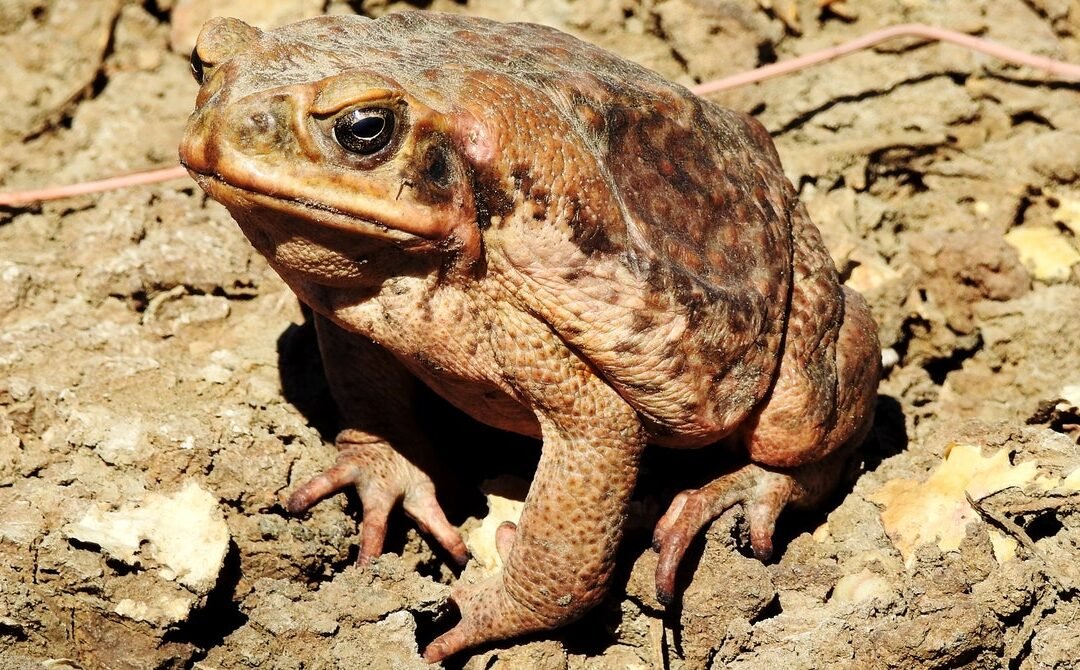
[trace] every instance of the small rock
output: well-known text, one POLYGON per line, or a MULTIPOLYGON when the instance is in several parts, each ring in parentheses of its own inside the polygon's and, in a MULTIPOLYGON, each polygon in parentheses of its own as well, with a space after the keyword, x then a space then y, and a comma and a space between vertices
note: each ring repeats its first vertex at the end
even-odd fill
POLYGON ((96 449, 102 459, 111 464, 129 464, 135 461, 132 457, 142 440, 143 434, 142 422, 136 418, 131 421, 110 425, 107 429, 104 439, 98 444, 96 449))
POLYGON ((45 527, 45 520, 43 515, 27 501, 15 500, 14 502, 5 506, 2 518, 0 518, 0 542, 9 541, 29 549, 35 540, 41 536, 45 527))
POLYGON ((1006 241, 1017 249, 1022 262, 1036 279, 1049 283, 1067 282, 1071 275, 1071 268, 1080 262, 1080 253, 1072 245, 1069 239, 1055 229, 1047 227, 1019 227, 1010 231, 1004 236, 1006 241))
POLYGON ((466 534, 465 541, 472 556, 476 561, 484 574, 494 574, 502 568, 502 560, 497 550, 495 541, 497 530, 502 523, 507 522, 517 523, 520 518, 528 488, 528 482, 516 477, 502 476, 481 483, 481 489, 487 499, 488 513, 477 527, 466 534))
POLYGON ((152 602, 138 601, 126 598, 121 600, 114 609, 115 613, 130 619, 155 623, 161 623, 177 622, 184 620, 194 604, 194 600, 190 595, 177 597, 155 597, 152 602))
POLYGON ((73 411, 69 419, 70 428, 65 439, 70 445, 92 447, 102 460, 112 465, 132 465, 140 460, 145 447, 143 422, 137 417, 117 415, 97 406, 73 411))
POLYGON ((20 306, 24 301, 31 286, 31 276, 26 267, 5 261, 0 263, 0 313, 7 313, 20 306))
POLYGON ((864 568, 860 572, 843 576, 837 583, 833 591, 831 600, 843 603, 854 603, 876 598, 888 601, 894 600, 897 596, 895 590, 887 579, 864 568))
POLYGON ((204 367, 199 372, 200 377, 205 381, 215 384, 226 384, 232 377, 232 371, 225 367, 215 363, 204 367))
POLYGON ((193 324, 207 323, 224 320, 229 316, 231 309, 228 299, 222 296, 208 295, 188 295, 186 286, 181 285, 154 296, 149 302, 143 317, 143 323, 162 336, 175 336, 186 326, 193 324))
POLYGON ((216 498, 193 481, 179 491, 171 494, 152 493, 140 502, 128 504, 113 512, 91 509, 79 521, 68 524, 62 531, 66 537, 99 546, 108 555, 128 565, 139 565, 142 542, 149 543, 147 554, 160 564, 159 577, 176 581, 199 595, 209 593, 216 582, 228 548, 230 536, 216 498))

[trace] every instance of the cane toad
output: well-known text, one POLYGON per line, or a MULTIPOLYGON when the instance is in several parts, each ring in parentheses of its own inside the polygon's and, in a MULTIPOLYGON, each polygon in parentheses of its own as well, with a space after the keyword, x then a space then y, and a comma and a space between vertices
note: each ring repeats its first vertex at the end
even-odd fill
POLYGON ((317 316, 317 332, 331 387, 345 419, 336 466, 294 491, 288 508, 300 512, 336 490, 355 485, 363 505, 361 562, 381 553, 388 512, 397 503, 458 561, 467 560, 466 547, 438 504, 430 475, 435 448, 417 428, 413 402, 418 380, 482 423, 542 439, 542 453, 519 524, 500 527, 497 543, 506 560, 501 575, 453 592, 462 620, 424 650, 430 662, 483 642, 554 628, 578 617, 605 595, 644 445, 678 448, 734 448, 738 457, 708 485, 678 495, 655 529, 657 597, 670 601, 678 563, 694 535, 728 507, 743 505, 755 554, 769 556, 775 519, 787 504, 813 504, 835 479, 841 455, 861 440, 870 424, 880 366, 875 327, 860 296, 842 287, 818 233, 786 178, 768 133, 754 119, 708 102, 647 70, 548 27, 408 11, 374 20, 350 16, 322 17, 263 32, 232 18, 206 24, 191 59, 201 89, 180 148, 181 160, 204 190, 227 207, 253 245, 317 316))

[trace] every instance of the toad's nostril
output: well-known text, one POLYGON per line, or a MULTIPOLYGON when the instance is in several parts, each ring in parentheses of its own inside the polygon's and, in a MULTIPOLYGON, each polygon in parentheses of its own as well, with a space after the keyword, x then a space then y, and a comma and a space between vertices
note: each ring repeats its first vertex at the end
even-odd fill
POLYGON ((251 154, 264 154, 280 151, 293 141, 291 137, 287 114, 289 114, 288 106, 276 105, 250 110, 241 117, 236 125, 235 141, 251 154))
POLYGON ((251 127, 253 132, 261 134, 269 134, 273 133, 277 125, 275 117, 267 111, 258 111, 250 116, 247 121, 251 127))

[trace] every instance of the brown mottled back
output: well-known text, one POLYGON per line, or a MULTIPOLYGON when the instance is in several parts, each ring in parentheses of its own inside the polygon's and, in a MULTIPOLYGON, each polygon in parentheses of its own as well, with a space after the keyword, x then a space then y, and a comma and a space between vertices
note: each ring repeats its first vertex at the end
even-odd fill
MULTIPOLYGON (((790 191, 766 132, 753 120, 704 101, 647 70, 555 30, 527 24, 498 24, 444 15, 436 22, 408 11, 367 24, 362 53, 349 54, 352 42, 343 37, 335 56, 390 79, 442 112, 463 112, 477 119, 494 144, 490 161, 473 160, 480 217, 496 215, 496 221, 478 220, 495 263, 503 256, 531 289, 518 291, 529 306, 584 355, 659 429, 725 433, 748 413, 766 391, 776 367, 775 355, 783 329, 791 278, 790 191), (550 237, 555 230, 581 253, 555 265, 544 259, 552 244, 528 254, 534 240, 550 237), (592 315, 603 311, 612 330, 610 338, 596 338, 592 315), (657 366, 669 377, 662 386, 644 381, 657 366), (695 372, 704 361, 714 372, 705 380, 695 372), (531 141, 530 134, 543 131, 544 141, 531 141)), ((326 50, 324 36, 313 36, 311 41, 326 50)))

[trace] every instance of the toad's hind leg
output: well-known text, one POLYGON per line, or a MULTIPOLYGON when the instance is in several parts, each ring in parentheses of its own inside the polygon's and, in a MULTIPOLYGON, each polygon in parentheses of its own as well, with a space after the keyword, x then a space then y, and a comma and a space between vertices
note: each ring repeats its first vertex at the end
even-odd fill
POLYGON ((676 496, 654 530, 653 546, 660 553, 655 575, 656 595, 661 603, 667 605, 673 601, 677 570, 686 551, 693 540, 710 522, 732 507, 742 504, 749 527, 750 540, 756 556, 763 560, 771 553, 773 532, 777 518, 786 505, 813 506, 829 493, 835 483, 835 474, 847 454, 841 451, 832 453, 820 462, 780 471, 750 463, 718 477, 700 488, 683 491, 676 496))
MULTIPOLYGON (((789 505, 807 508, 815 507, 833 491, 851 451, 863 441, 872 423, 877 381, 880 371, 880 354, 874 327, 867 308, 858 294, 845 290, 846 313, 837 344, 837 407, 827 428, 812 427, 825 444, 809 445, 816 460, 801 461, 797 454, 769 462, 769 456, 784 456, 784 451, 776 441, 789 440, 788 444, 804 444, 806 427, 790 421, 794 411, 789 398, 779 397, 776 410, 770 403, 761 411, 755 426, 743 436, 752 462, 720 477, 700 488, 679 493, 655 528, 653 543, 660 555, 656 573, 657 598, 667 604, 673 597, 677 568, 690 543, 707 524, 731 507, 742 504, 749 526, 750 542, 756 556, 764 560, 772 554, 772 537, 778 515, 789 505), (768 424, 776 414, 783 418, 775 424, 768 424)), ((785 391, 779 380, 771 399, 785 391)))
POLYGON ((737 435, 752 462, 698 489, 680 493, 657 525, 653 542, 660 554, 656 577, 658 598, 671 600, 677 567, 690 542, 704 526, 729 508, 742 503, 750 526, 751 545, 759 559, 771 555, 774 524, 781 511, 788 505, 814 507, 835 488, 848 453, 864 439, 872 423, 877 384, 880 374, 880 351, 875 326, 866 303, 856 292, 841 287, 820 237, 800 206, 795 213, 794 284, 782 358, 774 386, 756 414, 737 435))

